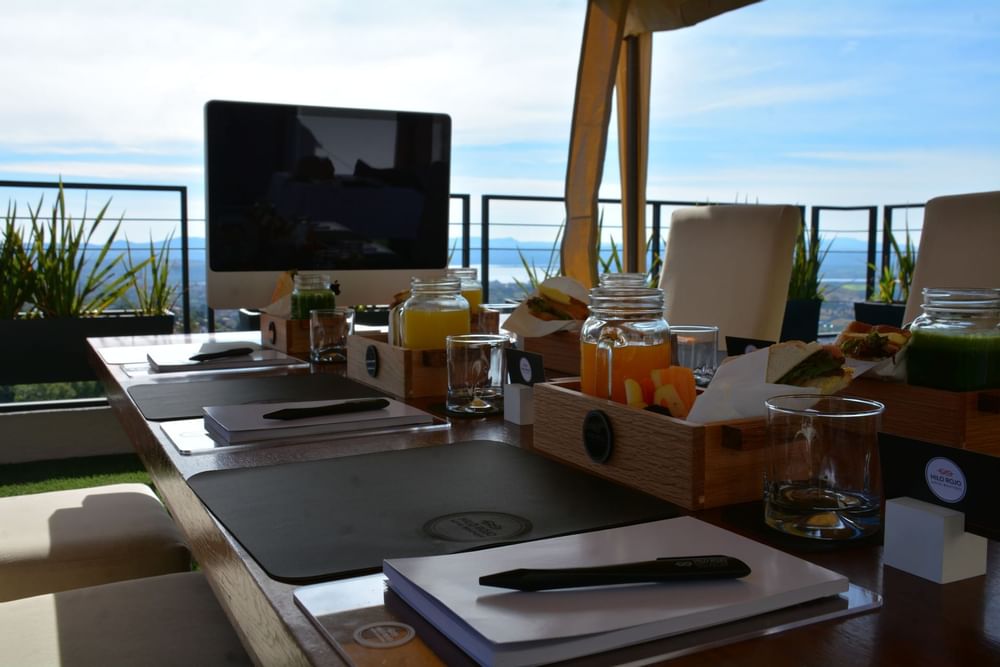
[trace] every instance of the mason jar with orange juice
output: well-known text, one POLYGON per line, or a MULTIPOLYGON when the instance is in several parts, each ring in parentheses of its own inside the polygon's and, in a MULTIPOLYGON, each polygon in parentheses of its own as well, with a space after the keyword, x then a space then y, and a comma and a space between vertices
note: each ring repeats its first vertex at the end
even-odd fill
POLYGON ((460 293, 461 282, 459 278, 450 276, 430 279, 412 278, 410 297, 391 311, 391 326, 394 330, 393 340, 394 344, 413 349, 444 349, 447 336, 470 333, 469 303, 460 293))
POLYGON ((661 289, 638 287, 597 287, 590 291, 590 315, 581 327, 581 391, 589 395, 626 403, 625 378, 647 378, 652 369, 669 367, 671 357, 669 327, 663 316, 663 294, 661 289))
POLYGON ((482 302, 482 285, 478 278, 477 269, 473 267, 450 267, 445 271, 448 276, 460 278, 461 284, 461 295, 465 298, 469 305, 470 314, 474 317, 479 313, 479 308, 482 302))

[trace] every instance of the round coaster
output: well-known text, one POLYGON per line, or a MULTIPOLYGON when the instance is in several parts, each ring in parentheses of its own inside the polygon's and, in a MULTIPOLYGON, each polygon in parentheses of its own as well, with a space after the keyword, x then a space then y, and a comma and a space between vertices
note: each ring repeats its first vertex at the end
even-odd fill
POLYGON ((382 649, 398 647, 410 641, 415 635, 415 629, 404 623, 388 621, 367 624, 356 629, 353 634, 354 639, 358 644, 369 648, 382 649))

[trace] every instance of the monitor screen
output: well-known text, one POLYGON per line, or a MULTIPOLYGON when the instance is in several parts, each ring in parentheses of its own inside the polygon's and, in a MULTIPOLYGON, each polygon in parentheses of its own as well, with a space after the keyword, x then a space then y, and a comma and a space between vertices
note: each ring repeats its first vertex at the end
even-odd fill
POLYGON ((278 273, 288 270, 326 273, 341 285, 343 304, 388 303, 393 294, 409 286, 409 278, 426 270, 440 270, 447 264, 450 175, 450 118, 444 114, 316 107, 212 100, 206 104, 206 235, 208 266, 208 305, 214 308, 261 307, 268 304, 278 273))

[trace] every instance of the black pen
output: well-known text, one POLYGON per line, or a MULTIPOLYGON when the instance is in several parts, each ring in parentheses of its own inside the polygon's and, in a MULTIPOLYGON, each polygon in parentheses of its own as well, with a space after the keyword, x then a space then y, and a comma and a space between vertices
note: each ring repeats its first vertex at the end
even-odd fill
POLYGON ((661 558, 654 560, 601 566, 547 569, 522 568, 481 576, 479 584, 522 591, 534 591, 570 588, 707 579, 738 578, 750 575, 750 566, 737 558, 721 555, 700 555, 698 556, 661 558))
POLYGON ((237 347, 209 353, 200 353, 189 357, 190 361, 200 362, 230 357, 243 356, 254 353, 254 349, 249 347, 237 347))
POLYGON ((310 407, 300 408, 288 408, 279 410, 261 415, 265 419, 288 420, 368 411, 382 409, 389 406, 389 400, 382 398, 353 400, 310 407))

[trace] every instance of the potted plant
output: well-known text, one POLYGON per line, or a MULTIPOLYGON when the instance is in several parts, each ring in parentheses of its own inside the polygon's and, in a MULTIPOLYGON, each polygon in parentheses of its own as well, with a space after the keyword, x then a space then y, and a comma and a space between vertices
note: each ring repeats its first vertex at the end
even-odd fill
POLYGON ((121 304, 127 303, 129 290, 135 289, 139 276, 153 264, 152 258, 126 262, 126 254, 113 253, 121 218, 103 242, 91 244, 96 231, 104 221, 110 200, 90 222, 85 214, 78 222, 67 213, 62 185, 48 219, 41 216, 43 199, 34 210, 29 206, 29 223, 22 233, 17 224, 16 207, 9 207, 4 224, 5 235, 0 255, 0 267, 5 283, 0 296, 4 319, 0 320, 0 332, 6 344, 0 354, 0 385, 95 379, 88 361, 86 338, 170 333, 173 329, 173 314, 159 313, 151 316, 136 310, 115 309, 121 304))
POLYGON ((877 287, 871 300, 854 303, 855 319, 873 325, 886 324, 899 327, 902 323, 916 260, 916 250, 907 228, 905 241, 902 247, 890 230, 888 234, 894 257, 883 269, 879 277, 877 287))
POLYGON ((800 340, 808 342, 817 340, 820 311, 824 297, 824 289, 821 283, 820 270, 829 248, 821 249, 818 237, 807 241, 806 234, 806 226, 802 224, 796 239, 788 294, 780 338, 780 340, 800 340))

